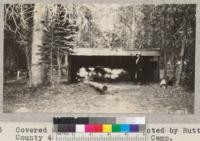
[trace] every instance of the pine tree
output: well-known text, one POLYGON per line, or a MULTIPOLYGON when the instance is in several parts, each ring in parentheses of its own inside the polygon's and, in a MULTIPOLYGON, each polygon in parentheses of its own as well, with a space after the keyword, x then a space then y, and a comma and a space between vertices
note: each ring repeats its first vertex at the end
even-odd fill
POLYGON ((64 23, 58 22, 60 20, 56 19, 54 23, 49 26, 46 27, 45 31, 45 35, 43 41, 43 46, 41 47, 42 57, 42 62, 43 62, 48 66, 47 73, 49 77, 51 83, 53 82, 55 78, 54 77, 55 75, 58 79, 58 81, 60 81, 61 75, 61 71, 63 63, 63 61, 65 57, 65 55, 71 53, 71 51, 77 44, 76 45, 77 37, 76 39, 78 32, 78 28, 75 22, 72 23, 68 22, 64 23), (56 72, 57 70, 57 74, 56 72))

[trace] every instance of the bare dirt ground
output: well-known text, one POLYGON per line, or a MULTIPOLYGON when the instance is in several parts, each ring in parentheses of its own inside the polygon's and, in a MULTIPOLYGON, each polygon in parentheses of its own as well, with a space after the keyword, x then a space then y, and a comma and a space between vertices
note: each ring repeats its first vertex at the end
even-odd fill
POLYGON ((193 92, 186 91, 182 88, 178 87, 169 87, 166 89, 160 88, 159 84, 153 83, 146 84, 142 85, 137 85, 131 82, 106 83, 108 90, 105 94, 101 94, 93 88, 89 86, 85 85, 81 83, 71 84, 63 84, 57 85, 53 87, 48 86, 44 86, 36 89, 30 89, 26 87, 23 81, 21 83, 13 84, 6 84, 4 87, 4 112, 37 112, 74 113, 150 113, 189 114, 193 114, 194 104, 194 96, 193 92))

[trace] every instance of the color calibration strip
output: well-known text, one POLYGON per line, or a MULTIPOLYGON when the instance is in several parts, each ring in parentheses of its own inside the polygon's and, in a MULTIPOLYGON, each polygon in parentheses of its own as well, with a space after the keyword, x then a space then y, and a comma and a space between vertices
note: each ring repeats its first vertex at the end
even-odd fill
POLYGON ((104 118, 106 117, 98 118, 95 117, 91 118, 82 117, 78 118, 69 117, 67 118, 55 118, 53 119, 54 127, 54 132, 66 132, 89 133, 137 133, 144 132, 146 129, 145 118, 141 117, 137 117, 117 118, 110 118, 112 117, 104 118))

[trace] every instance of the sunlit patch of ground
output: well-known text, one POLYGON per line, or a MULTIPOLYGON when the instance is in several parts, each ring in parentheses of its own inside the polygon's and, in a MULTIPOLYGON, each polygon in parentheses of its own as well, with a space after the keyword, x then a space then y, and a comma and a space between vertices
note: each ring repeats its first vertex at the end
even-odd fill
POLYGON ((193 114, 194 104, 194 93, 192 92, 186 91, 182 88, 173 87, 169 87, 166 89, 160 88, 158 84, 151 84, 137 85, 131 82, 121 82, 117 83, 105 83, 108 87, 108 91, 103 95, 90 86, 85 85, 81 83, 71 84, 63 84, 57 85, 53 87, 48 86, 44 86, 36 89, 29 89, 22 83, 5 85, 4 90, 4 112, 38 112, 75 113, 150 113, 189 114, 193 114))

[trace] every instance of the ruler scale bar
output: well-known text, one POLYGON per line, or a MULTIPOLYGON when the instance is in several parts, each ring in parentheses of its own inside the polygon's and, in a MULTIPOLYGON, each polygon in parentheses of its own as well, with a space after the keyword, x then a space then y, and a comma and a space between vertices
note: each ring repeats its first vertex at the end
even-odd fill
POLYGON ((145 135, 140 133, 136 134, 131 134, 131 133, 127 135, 128 134, 119 133, 121 134, 112 133, 108 135, 109 134, 106 134, 102 133, 97 135, 95 134, 78 134, 80 135, 74 134, 58 134, 54 133, 55 135, 56 141, 119 141, 117 140, 122 141, 146 141, 146 137, 145 135))

